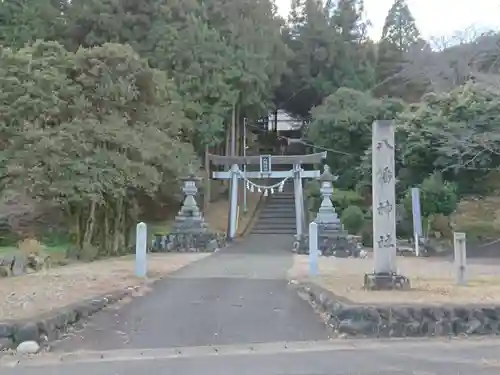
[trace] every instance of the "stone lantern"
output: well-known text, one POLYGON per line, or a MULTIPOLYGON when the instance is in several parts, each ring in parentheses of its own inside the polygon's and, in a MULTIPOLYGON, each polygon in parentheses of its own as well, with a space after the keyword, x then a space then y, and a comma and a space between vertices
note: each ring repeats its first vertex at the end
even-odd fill
POLYGON ((320 251, 324 255, 333 255, 338 257, 359 256, 359 246, 349 239, 348 233, 344 230, 338 215, 335 209, 331 199, 334 190, 333 183, 339 178, 332 174, 328 165, 325 165, 323 174, 318 179, 321 185, 320 190, 322 197, 321 205, 317 214, 314 220, 318 225, 318 243, 320 251))
POLYGON ((321 185, 320 190, 321 195, 322 199, 321 205, 315 219, 314 220, 317 224, 326 225, 330 228, 335 229, 341 230, 342 228, 340 220, 331 201, 331 197, 333 193, 333 182, 337 181, 338 177, 331 174, 329 165, 324 165, 324 171, 318 179, 321 185))
POLYGON ((210 231, 196 202, 196 195, 198 191, 197 184, 201 179, 192 172, 186 177, 181 179, 183 186, 182 190, 185 196, 182 206, 177 215, 173 224, 171 233, 166 235, 158 235, 153 246, 155 250, 164 251, 187 252, 213 252, 225 246, 226 242, 226 237, 224 233, 218 233, 210 231))
POLYGON ((175 233, 185 234, 190 233, 205 233, 208 229, 201 212, 198 207, 196 200, 196 196, 198 189, 196 185, 201 179, 193 174, 191 174, 186 177, 181 179, 184 183, 182 190, 185 195, 185 198, 182 206, 178 214, 175 219, 173 229, 175 233))

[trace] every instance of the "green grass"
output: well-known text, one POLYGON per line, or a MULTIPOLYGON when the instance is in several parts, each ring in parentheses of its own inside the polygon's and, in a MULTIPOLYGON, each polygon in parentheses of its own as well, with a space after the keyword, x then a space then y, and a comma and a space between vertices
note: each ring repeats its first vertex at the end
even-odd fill
MULTIPOLYGON (((147 223, 147 233, 148 243, 150 244, 154 238, 154 234, 160 234, 165 235, 170 233, 173 224, 173 220, 167 220, 165 221, 153 222, 147 223)), ((134 226, 130 235, 130 243, 135 245, 136 229, 134 226)))
POLYGON ((59 254, 66 253, 66 252, 71 245, 69 244, 60 244, 58 245, 48 246, 44 246, 45 250, 46 251, 50 253, 59 254))
MULTIPOLYGON (((168 234, 172 228, 173 220, 166 220, 157 222, 147 223, 148 243, 150 243, 154 238, 154 234, 168 234)), ((43 244, 43 250, 48 254, 55 256, 59 258, 66 255, 67 250, 72 246, 68 243, 62 243, 62 241, 58 243, 43 244)), ((7 254, 19 252, 18 246, 14 245, 9 246, 0 246, 0 254, 7 254)), ((131 244, 135 244, 135 237, 136 231, 135 226, 130 234, 131 238, 131 244)), ((59 242, 58 240, 53 242, 59 242)))
POLYGON ((1 246, 0 249, 0 254, 10 253, 18 251, 18 248, 14 246, 1 246))
POLYGON ((157 222, 148 224, 148 237, 149 237, 153 238, 154 234, 163 234, 163 235, 167 234, 171 231, 173 223, 173 222, 169 220, 167 221, 157 222))
MULTIPOLYGON (((44 251, 50 254, 58 255, 65 254, 69 246, 70 245, 59 244, 61 245, 48 246, 44 245, 44 251)), ((11 253, 17 252, 19 251, 18 247, 14 246, 0 246, 0 254, 11 253)))

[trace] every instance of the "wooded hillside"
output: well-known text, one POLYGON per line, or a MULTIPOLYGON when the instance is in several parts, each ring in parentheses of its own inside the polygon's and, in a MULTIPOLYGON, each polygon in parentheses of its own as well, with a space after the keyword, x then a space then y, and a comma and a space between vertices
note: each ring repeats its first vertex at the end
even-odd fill
MULTIPOLYGON (((80 249, 95 247, 103 254, 117 254, 128 247, 128 233, 148 206, 179 200, 179 179, 188 169, 199 170, 205 151, 226 152, 229 128, 233 120, 239 130, 247 117, 252 130, 258 118, 279 107, 298 117, 312 120, 306 132, 309 143, 329 151, 329 163, 342 189, 360 191, 370 182, 368 161, 372 120, 396 118, 398 126, 398 172, 400 196, 403 200, 408 187, 418 185, 430 178, 438 182, 440 193, 448 185, 455 195, 482 194, 494 188, 497 178, 490 178, 500 165, 500 89, 500 33, 467 36, 440 50, 432 41, 423 40, 405 0, 396 0, 387 17, 381 40, 370 40, 361 0, 327 1, 325 5, 319 0, 293 0, 289 20, 280 19, 272 0, 5 0, 0 3, 0 142, 3 240, 7 244, 27 236, 66 238, 80 249), (42 230, 32 224, 43 221, 42 230)), ((429 211, 445 213, 440 207, 429 211)))

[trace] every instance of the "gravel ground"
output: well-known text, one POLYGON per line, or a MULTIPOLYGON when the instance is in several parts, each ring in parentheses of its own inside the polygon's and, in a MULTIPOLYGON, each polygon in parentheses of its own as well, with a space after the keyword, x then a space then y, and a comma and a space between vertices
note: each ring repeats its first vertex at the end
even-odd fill
POLYGON ((21 276, 0 279, 0 320, 29 318, 51 310, 69 305, 76 302, 128 287, 146 285, 193 262, 208 256, 210 254, 192 253, 187 254, 149 254, 148 268, 149 272, 146 280, 136 278, 134 274, 134 260, 133 256, 103 260, 90 263, 68 265, 21 276))
POLYGON ((500 304, 500 265, 491 260, 487 263, 479 259, 469 263, 467 270, 468 274, 468 286, 456 286, 455 281, 453 263, 446 259, 398 257, 397 263, 400 273, 410 278, 412 289, 405 291, 366 291, 362 289, 363 275, 372 272, 373 264, 373 259, 369 258, 363 259, 321 257, 319 261, 319 276, 313 279, 308 279, 308 255, 295 255, 293 265, 288 274, 290 279, 315 282, 336 295, 344 297, 354 302, 363 303, 389 303, 432 304, 500 304))

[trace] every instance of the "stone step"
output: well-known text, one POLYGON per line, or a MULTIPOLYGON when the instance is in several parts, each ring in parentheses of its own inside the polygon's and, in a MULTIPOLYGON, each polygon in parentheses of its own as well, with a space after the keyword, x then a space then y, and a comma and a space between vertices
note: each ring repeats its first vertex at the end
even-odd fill
POLYGON ((277 218, 272 218, 266 217, 264 218, 258 218, 256 222, 256 226, 257 225, 261 223, 265 223, 267 225, 288 225, 293 224, 294 226, 296 221, 295 217, 277 218))
POLYGON ((294 209, 295 205, 293 202, 281 203, 275 203, 277 202, 269 204, 264 205, 263 209, 267 209, 265 208, 272 209, 294 209))
POLYGON ((270 207, 272 208, 267 208, 262 210, 259 215, 259 217, 271 217, 275 218, 286 217, 295 217, 295 207, 270 207))
POLYGON ((278 226, 264 225, 256 225, 253 229, 252 231, 261 230, 285 230, 290 231, 295 233, 296 232, 296 228, 295 225, 278 226))
POLYGON ((251 233, 254 234, 284 234, 295 235, 297 231, 293 228, 290 229, 284 228, 277 229, 267 228, 258 229, 254 228, 251 233))
POLYGON ((259 217, 272 217, 276 218, 285 217, 295 217, 295 207, 270 207, 272 208, 267 208, 262 210, 259 215, 259 217))
POLYGON ((294 195, 292 194, 288 194, 286 195, 273 195, 273 196, 268 198, 267 202, 276 201, 294 201, 294 195))
POLYGON ((258 220, 262 219, 271 220, 275 220, 277 221, 282 219, 286 220, 287 219, 295 219, 296 215, 295 214, 295 210, 286 211, 272 210, 273 211, 269 211, 261 212, 259 216, 258 215, 258 220))
POLYGON ((294 211, 295 209, 295 205, 293 204, 273 204, 271 205, 265 205, 262 209, 262 211, 269 211, 273 210, 286 211, 286 210, 290 211, 294 211))
POLYGON ((295 209, 295 206, 294 202, 286 202, 282 203, 276 202, 272 202, 274 203, 263 205, 262 210, 269 209, 295 209))
POLYGON ((274 202, 282 204, 285 203, 289 202, 291 203, 295 202, 295 200, 292 195, 292 197, 273 197, 269 198, 264 202, 267 204, 274 203, 274 202))
POLYGON ((294 228, 296 224, 295 221, 286 221, 282 222, 270 221, 260 221, 260 220, 256 222, 254 226, 256 227, 260 226, 271 227, 285 227, 294 226, 294 228))
POLYGON ((263 219, 261 218, 277 220, 282 219, 288 219, 295 218, 295 210, 285 211, 278 211, 271 210, 267 211, 263 211, 259 214, 258 219, 263 219))
POLYGON ((294 209, 293 211, 271 211, 261 212, 259 216, 258 215, 258 219, 270 219, 274 220, 287 219, 291 219, 296 217, 294 209))
POLYGON ((289 221, 281 222, 277 223, 276 221, 257 221, 254 226, 257 227, 291 227, 291 226, 295 227, 296 225, 295 221, 289 221))
POLYGON ((284 233, 289 233, 296 234, 296 228, 292 227, 278 227, 280 228, 274 227, 255 227, 252 231, 252 233, 261 232, 271 233, 275 232, 284 233))
POLYGON ((293 204, 288 204, 284 205, 278 204, 273 204, 271 205, 266 205, 262 208, 261 212, 264 211, 274 211, 274 210, 282 212, 285 211, 295 212, 295 205, 293 204))
POLYGON ((293 197, 289 198, 290 197, 278 198, 273 197, 271 198, 267 198, 269 199, 265 200, 265 205, 273 204, 289 204, 289 203, 293 204, 295 201, 293 197))
POLYGON ((269 210, 271 209, 286 210, 286 209, 293 210, 295 209, 295 205, 292 203, 283 204, 279 204, 273 203, 275 204, 270 204, 266 205, 261 209, 263 210, 267 209, 269 210))

